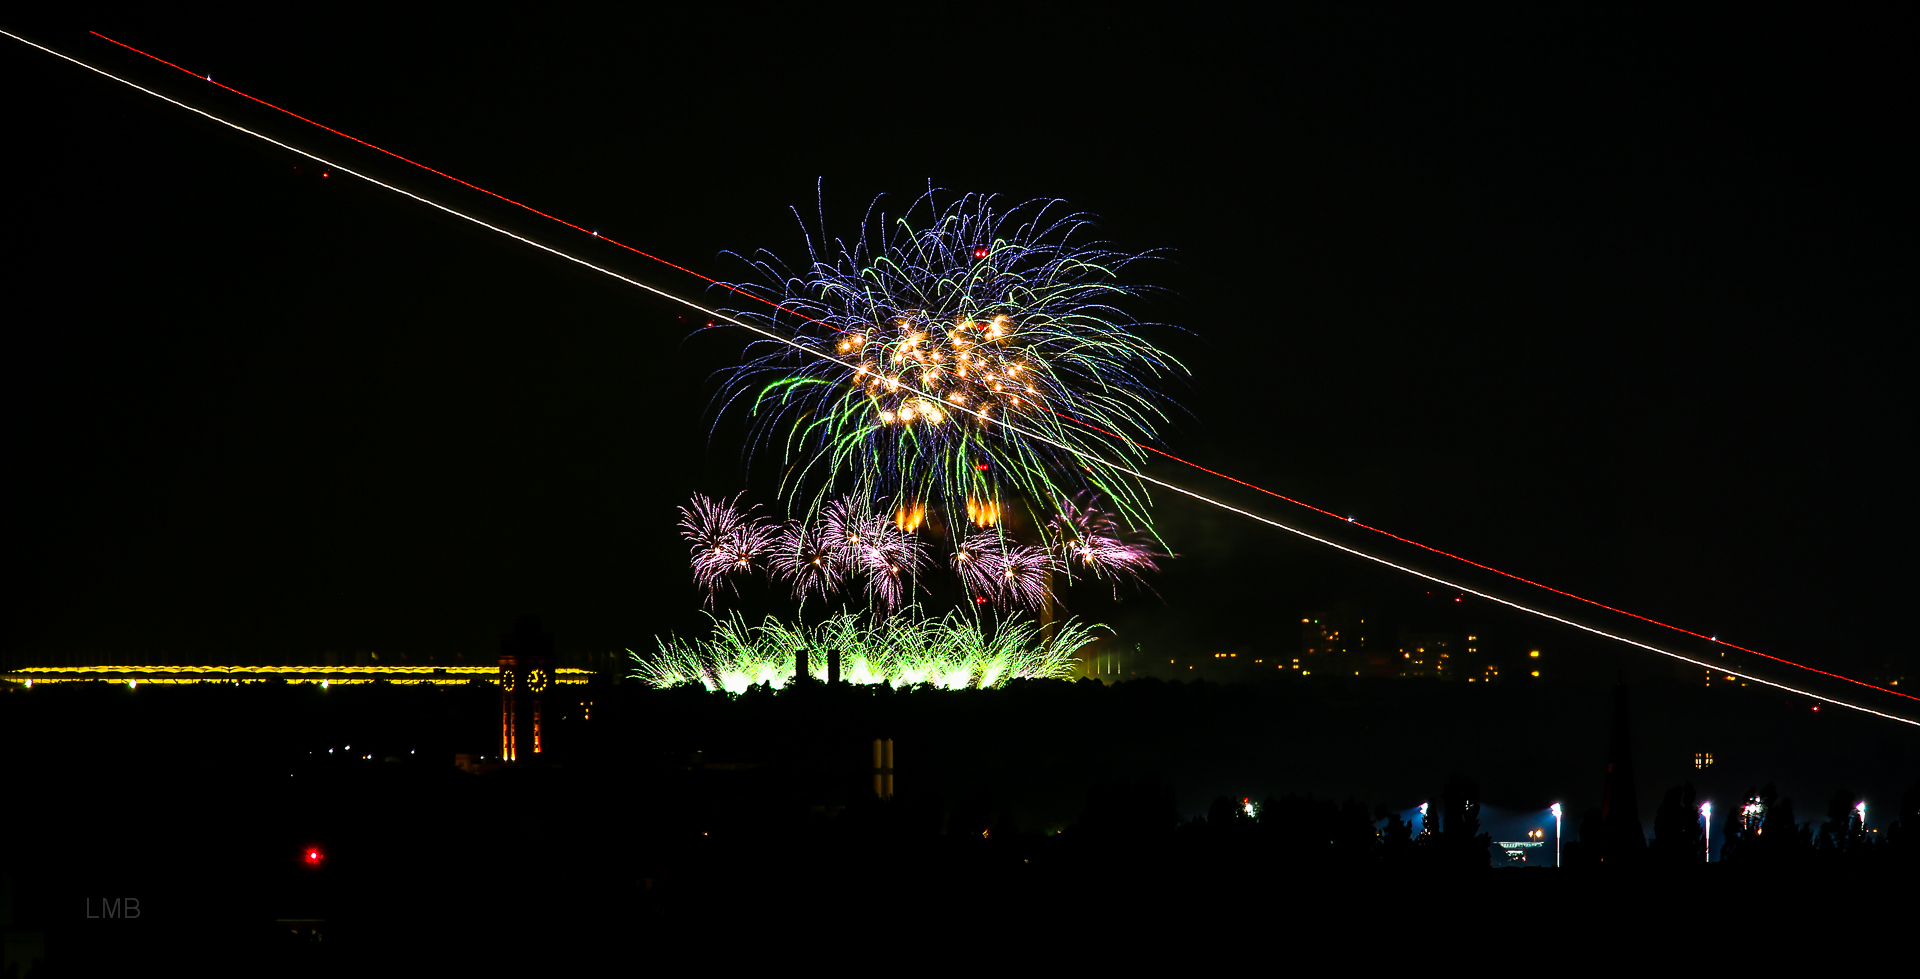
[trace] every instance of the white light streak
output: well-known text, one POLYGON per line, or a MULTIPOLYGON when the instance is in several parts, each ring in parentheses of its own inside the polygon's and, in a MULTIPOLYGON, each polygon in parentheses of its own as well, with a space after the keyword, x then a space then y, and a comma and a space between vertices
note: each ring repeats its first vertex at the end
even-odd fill
MULTIPOLYGON (((1 34, 239 132, 244 133, 430 207, 702 313, 787 346, 806 355, 842 365, 830 350, 815 350, 795 340, 752 325, 665 290, 578 257, 293 146, 157 92, 72 57, 1 29, 1 34)), ((1484 592, 1323 537, 1143 473, 1118 463, 1026 430, 1009 422, 957 404, 953 410, 973 416, 1026 438, 1055 447, 1084 460, 1320 544, 1443 586, 1627 645, 1707 669, 1725 668, 1593 627, 1520 603, 1484 592)), ((1920 721, 1887 713, 1756 676, 1725 670, 1740 678, 1920 728, 1920 721)), ((905 382, 899 386, 932 399, 936 396, 905 382)))

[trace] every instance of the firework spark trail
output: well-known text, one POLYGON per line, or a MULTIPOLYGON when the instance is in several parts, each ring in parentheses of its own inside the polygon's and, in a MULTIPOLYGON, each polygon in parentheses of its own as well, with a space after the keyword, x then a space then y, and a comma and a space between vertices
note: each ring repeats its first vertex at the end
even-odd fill
MULTIPOLYGON (((1040 410, 1118 440, 1129 442, 1135 447, 1270 496, 1451 559, 1609 611, 1739 651, 1885 693, 1918 701, 1920 697, 1775 656, 1580 596, 1360 522, 1195 463, 1152 446, 1141 443, 1043 405, 1040 410)), ((89 31, 97 37, 250 100, 530 212, 754 300, 838 332, 846 331, 725 283, 633 247, 385 149, 224 84, 95 31, 89 31)), ((0 33, 102 74, 108 74, 65 55, 6 32, 0 33)), ((140 87, 111 75, 107 76, 136 88, 140 87)))
MULTIPOLYGON (((980 417, 982 421, 1000 426, 1021 435, 1041 441, 1093 464, 1097 464, 1236 514, 1393 569, 1469 594, 1595 635, 1712 671, 1731 675, 1767 686, 1920 728, 1920 721, 1887 713, 1864 706, 1828 697, 1786 684, 1751 675, 1647 644, 1591 626, 1576 622, 1518 602, 1498 597, 1336 542, 1176 485, 1078 449, 1023 430, 999 418, 986 418, 957 405, 954 410, 980 417)), ((181 108, 226 127, 253 137, 405 197, 452 216, 521 242, 542 251, 623 282, 662 298, 755 333, 811 356, 827 360, 834 359, 830 353, 814 350, 798 342, 763 329, 665 290, 596 264, 416 194, 334 162, 314 153, 304 150, 227 120, 62 53, 1 29, 0 34, 141 92, 181 108)), ((1920 700, 1916 697, 1776 657, 1735 646, 1739 649, 1786 664, 1906 698, 1920 700)), ((1628 613, 1623 613, 1666 628, 1696 636, 1700 634, 1628 613)), ((1191 463, 1186 464, 1224 478, 1233 479, 1191 463)), ((1586 599, 1579 600, 1615 611, 1621 611, 1586 599)), ((1553 591, 1559 591, 1533 582, 1526 582, 1553 591)), ((1496 572, 1523 581, 1527 580, 1502 572, 1496 572)), ((1282 499, 1288 499, 1270 491, 1261 490, 1282 499)), ((931 398, 932 394, 922 391, 921 395, 931 398)), ((1579 598, 1568 593, 1558 592, 1569 597, 1579 598)), ((1702 637, 1718 643, 1713 637, 1702 637)), ((1347 517, 1347 522, 1358 524, 1347 517)), ((1456 558, 1470 564, 1474 562, 1456 558)), ((1730 642, 1719 644, 1733 646, 1730 642)))

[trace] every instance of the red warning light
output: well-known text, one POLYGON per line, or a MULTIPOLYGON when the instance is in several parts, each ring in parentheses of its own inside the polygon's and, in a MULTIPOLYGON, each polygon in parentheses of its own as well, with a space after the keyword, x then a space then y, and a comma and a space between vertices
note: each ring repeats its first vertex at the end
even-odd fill
POLYGON ((983 605, 987 603, 987 598, 983 596, 976 596, 975 600, 976 604, 981 604, 983 605))
POLYGON ((985 247, 977 247, 974 251, 974 259, 983 259, 987 257, 990 251, 985 247))
POLYGON ((308 867, 313 868, 318 867, 322 859, 322 853, 316 848, 309 847, 304 854, 304 862, 308 867))
POLYGON ((1815 712, 1817 712, 1821 709, 1819 704, 1814 704, 1811 709, 1815 712))
POLYGON ((989 467, 988 463, 983 462, 976 464, 975 468, 979 471, 986 471, 989 467))

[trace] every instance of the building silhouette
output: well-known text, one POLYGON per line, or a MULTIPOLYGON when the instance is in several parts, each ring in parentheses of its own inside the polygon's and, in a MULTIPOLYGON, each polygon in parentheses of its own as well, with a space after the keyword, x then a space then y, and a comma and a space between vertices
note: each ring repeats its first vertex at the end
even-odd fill
POLYGON ((1646 853, 1645 831, 1640 821, 1628 723, 1628 696, 1626 686, 1622 683, 1613 687, 1614 708, 1601 813, 1601 843, 1598 858, 1604 864, 1637 864, 1646 853))

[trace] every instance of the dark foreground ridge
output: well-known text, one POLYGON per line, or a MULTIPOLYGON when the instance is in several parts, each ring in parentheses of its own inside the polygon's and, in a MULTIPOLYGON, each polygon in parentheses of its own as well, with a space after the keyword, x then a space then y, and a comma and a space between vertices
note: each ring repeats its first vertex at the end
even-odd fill
MULTIPOLYGON (((855 947, 929 949, 979 936, 1060 933, 1114 955, 1142 942, 1206 953, 1259 946, 1383 954, 1376 937, 1393 934, 1413 954, 1450 941, 1512 941, 1565 929, 1651 936, 1639 908, 1657 894, 1687 894, 1690 911, 1739 934, 1753 893, 1827 893, 1875 906, 1914 872, 1913 844, 1897 825, 1869 837, 1847 832, 1845 799, 1819 810, 1828 789, 1801 784, 1803 824, 1776 788, 1722 790, 1712 831, 1716 863, 1702 864, 1698 821, 1679 817, 1681 768, 1665 764, 1671 725, 1635 722, 1643 795, 1661 801, 1650 842, 1603 863, 1600 807, 1611 705, 1603 696, 1530 707, 1584 723, 1552 751, 1489 752, 1479 717, 1526 723, 1518 693, 1393 683, 1318 686, 1028 682, 986 692, 813 687, 728 696, 602 683, 555 710, 551 751, 536 764, 454 767, 456 753, 485 753, 497 735, 497 688, 367 686, 327 690, 286 684, 129 690, 123 685, 75 684, 3 694, 11 764, 8 935, 40 936, 50 963, 81 974, 170 961, 328 971, 381 964, 406 951, 447 963, 577 965, 692 941, 746 943, 729 957, 840 935, 855 947), (1489 823, 1497 810, 1532 810, 1566 799, 1565 868, 1496 869, 1489 823), (1765 794, 1774 820, 1726 849, 1731 810, 1749 794, 1765 794), (871 743, 896 742, 894 796, 875 795, 871 743), (1423 828, 1403 814, 1424 801, 1438 811, 1423 828), (1549 799, 1542 786, 1558 778, 1569 794, 1549 799)), ((1904 797, 1867 793, 1910 826, 1920 793, 1903 785, 1904 797)), ((1713 771, 1693 771, 1685 791, 1704 795, 1713 771)))

